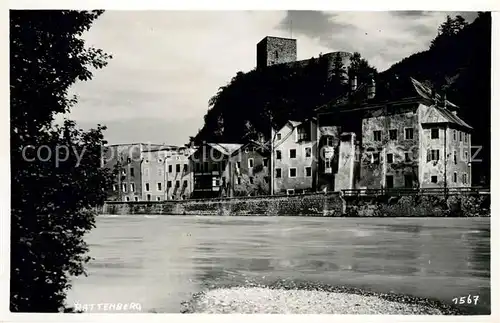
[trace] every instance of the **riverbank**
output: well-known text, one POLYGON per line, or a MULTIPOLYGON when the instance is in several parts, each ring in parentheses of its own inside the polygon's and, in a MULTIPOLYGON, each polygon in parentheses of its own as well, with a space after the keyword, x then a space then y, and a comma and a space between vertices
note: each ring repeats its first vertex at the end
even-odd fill
POLYGON ((289 282, 281 281, 271 286, 244 286, 212 289, 195 295, 192 300, 183 304, 183 313, 216 314, 371 314, 400 315, 461 315, 466 314, 459 309, 434 300, 394 294, 380 294, 347 287, 332 287, 309 283, 296 284, 289 282))
POLYGON ((310 194, 282 196, 264 196, 208 199, 199 199, 155 202, 151 201, 129 202, 106 202, 98 212, 102 214, 117 215, 147 214, 152 215, 204 215, 237 216, 259 215, 264 216, 292 216, 357 217, 400 217, 405 216, 428 217, 490 217, 490 195, 453 195, 449 196, 435 195, 385 196, 344 196, 334 193, 327 194, 310 194))

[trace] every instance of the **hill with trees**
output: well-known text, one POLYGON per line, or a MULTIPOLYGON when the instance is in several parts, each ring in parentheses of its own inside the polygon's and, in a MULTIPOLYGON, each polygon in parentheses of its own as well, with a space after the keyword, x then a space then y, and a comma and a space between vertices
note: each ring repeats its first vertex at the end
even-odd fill
MULTIPOLYGON (((357 52, 352 56, 349 72, 357 75, 360 84, 366 82, 371 73, 376 78, 378 88, 382 85, 389 88, 397 87, 398 81, 412 77, 426 84, 442 95, 446 95, 447 99, 460 107, 459 115, 474 128, 472 139, 473 145, 482 146, 477 157, 483 161, 473 164, 473 183, 488 184, 490 163, 491 59, 491 13, 479 13, 477 18, 470 24, 461 15, 454 18, 448 16, 439 28, 438 35, 432 41, 428 50, 414 54, 393 65, 386 71, 379 73, 357 52)), ((347 92, 346 74, 343 70, 342 59, 335 59, 334 73, 328 77, 325 59, 321 55, 318 59, 311 59, 307 65, 301 68, 293 65, 277 65, 260 70, 256 69, 246 73, 239 72, 227 85, 222 87, 209 101, 209 110, 205 117, 205 124, 196 136, 190 138, 191 142, 198 144, 203 141, 240 142, 258 138, 259 134, 268 137, 271 125, 277 128, 281 127, 287 120, 302 120, 315 115, 314 109, 331 101, 347 92)), ((473 156, 477 149, 472 152, 473 156)))

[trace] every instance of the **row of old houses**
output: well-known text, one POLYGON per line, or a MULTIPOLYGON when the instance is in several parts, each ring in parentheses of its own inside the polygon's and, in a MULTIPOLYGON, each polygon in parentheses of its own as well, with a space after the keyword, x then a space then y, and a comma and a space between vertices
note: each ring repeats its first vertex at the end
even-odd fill
MULTIPOLYGON (((460 108, 415 79, 395 79, 389 84, 377 84, 374 79, 358 86, 356 75, 350 75, 348 92, 327 105, 315 108, 315 117, 305 120, 290 120, 279 129, 270 129, 267 141, 253 141, 242 143, 204 143, 198 147, 181 147, 166 145, 144 144, 115 145, 107 147, 103 164, 107 167, 117 170, 115 182, 109 192, 110 199, 124 201, 152 200, 156 201, 195 198, 280 194, 293 194, 322 191, 337 191, 354 189, 437 188, 469 187, 471 183, 471 127, 457 116, 460 108)), ((295 63, 296 55, 296 40, 271 37, 267 37, 257 45, 258 68, 264 68, 270 65, 295 63)))

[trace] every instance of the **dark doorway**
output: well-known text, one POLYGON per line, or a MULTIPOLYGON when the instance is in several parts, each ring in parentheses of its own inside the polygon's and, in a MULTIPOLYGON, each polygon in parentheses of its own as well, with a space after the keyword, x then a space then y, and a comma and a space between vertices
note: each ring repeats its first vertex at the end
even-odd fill
POLYGON ((413 176, 411 175, 406 175, 404 176, 405 184, 405 188, 413 188, 413 176))
POLYGON ((394 182, 393 177, 392 175, 388 175, 387 177, 386 175, 386 188, 390 189, 394 187, 394 182))

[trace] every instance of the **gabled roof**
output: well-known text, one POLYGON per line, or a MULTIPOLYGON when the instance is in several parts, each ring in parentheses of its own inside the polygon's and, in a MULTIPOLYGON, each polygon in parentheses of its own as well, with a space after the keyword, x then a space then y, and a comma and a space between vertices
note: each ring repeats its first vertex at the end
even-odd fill
MULTIPOLYGON (((247 143, 241 146, 241 147, 239 150, 243 150, 248 147, 252 146, 258 148, 265 149, 263 150, 269 151, 270 149, 269 145, 268 147, 268 142, 264 143, 262 143, 255 141, 251 141, 247 143)), ((235 154, 238 150, 237 150, 232 153, 235 154)))
POLYGON ((428 107, 428 109, 425 114, 421 121, 423 124, 428 123, 450 123, 458 125, 465 128, 472 129, 472 127, 470 126, 451 111, 444 108, 433 105, 428 107))
MULTIPOLYGON (((311 121, 316 122, 317 120, 317 118, 313 117, 312 118, 301 121, 290 120, 284 125, 289 125, 293 128, 295 128, 303 124, 311 121)), ((284 126, 280 128, 281 130, 284 126)))
POLYGON ((230 155, 241 148, 242 146, 242 144, 227 143, 207 143, 206 145, 210 146, 212 148, 217 150, 223 154, 226 155, 230 155))

